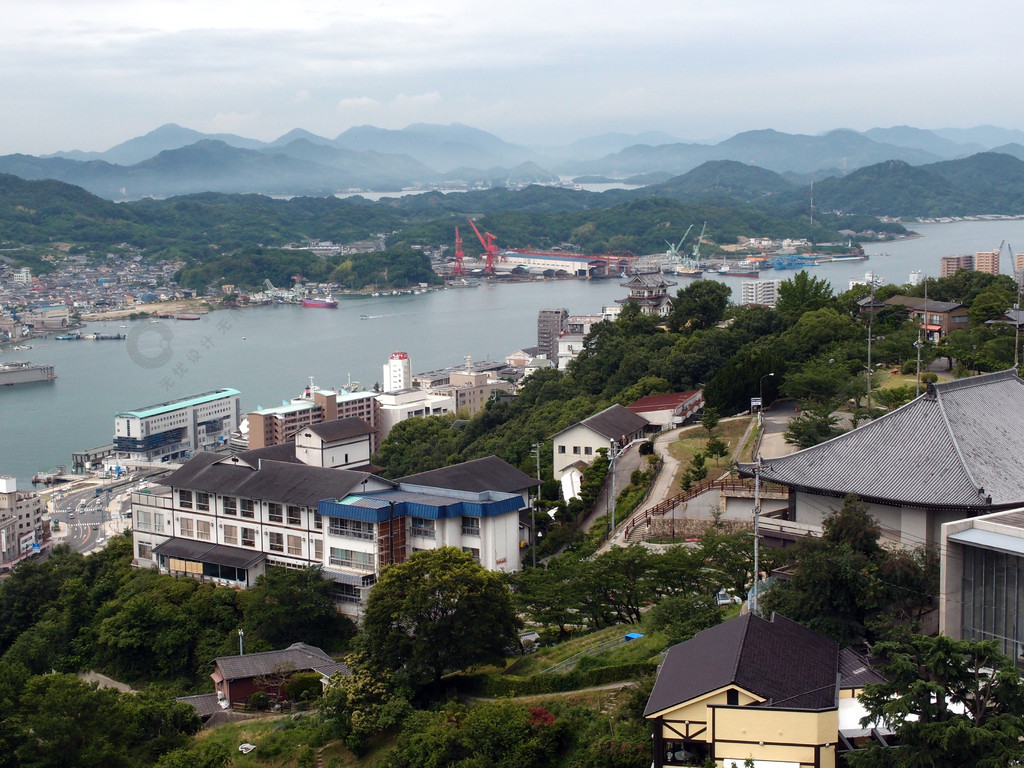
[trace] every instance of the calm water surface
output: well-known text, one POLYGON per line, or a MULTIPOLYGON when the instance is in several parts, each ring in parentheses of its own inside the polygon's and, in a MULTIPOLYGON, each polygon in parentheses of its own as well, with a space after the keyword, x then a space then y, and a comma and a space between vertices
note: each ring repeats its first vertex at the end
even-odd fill
MULTIPOLYGON (((381 366, 393 350, 409 352, 414 373, 457 364, 470 356, 474 361, 501 360, 513 350, 535 345, 537 309, 562 306, 577 314, 593 314, 626 294, 619 280, 584 281, 567 280, 496 285, 404 296, 342 300, 337 311, 281 306, 214 312, 197 321, 141 321, 92 324, 90 330, 128 334, 128 341, 78 341, 35 340, 31 351, 4 353, 1 359, 55 364, 58 378, 54 383, 0 388, 0 474, 15 475, 26 489, 35 472, 60 464, 70 465, 70 453, 110 442, 115 413, 222 387, 241 390, 243 410, 273 406, 298 394, 311 376, 322 386, 343 386, 351 380, 369 388, 381 380, 381 366)), ((868 246, 869 260, 811 267, 812 274, 828 279, 836 291, 845 291, 850 279, 861 279, 869 268, 888 282, 903 283, 914 269, 937 276, 940 256, 995 249, 1003 239, 1024 249, 1024 220, 915 225, 922 238, 868 246)), ((742 279, 726 278, 737 301, 742 279)), ((1003 272, 1013 270, 1004 250, 1003 272)), ((792 277, 788 269, 777 276, 792 277)))

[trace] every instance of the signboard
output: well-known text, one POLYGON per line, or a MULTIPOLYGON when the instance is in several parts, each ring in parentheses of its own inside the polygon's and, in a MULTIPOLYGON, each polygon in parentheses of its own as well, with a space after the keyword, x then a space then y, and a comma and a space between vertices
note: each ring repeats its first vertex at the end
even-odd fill
POLYGON ((750 408, 751 412, 756 410, 760 410, 762 406, 762 397, 751 397, 750 400, 750 408))

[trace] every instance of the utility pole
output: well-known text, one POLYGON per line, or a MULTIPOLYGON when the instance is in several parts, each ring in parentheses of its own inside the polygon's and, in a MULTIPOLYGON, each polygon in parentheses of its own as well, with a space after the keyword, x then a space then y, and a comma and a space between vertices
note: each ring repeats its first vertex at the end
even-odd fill
POLYGON ((239 628, 238 631, 240 655, 244 655, 244 632, 242 628, 239 628))
POLYGON ((610 475, 611 479, 609 503, 610 509, 611 525, 609 539, 609 543, 613 543, 615 532, 615 465, 617 457, 616 447, 616 443, 613 438, 610 442, 610 475))
MULTIPOLYGON (((536 509, 540 496, 540 486, 538 486, 537 492, 531 512, 532 529, 533 533, 532 562, 534 569, 536 566, 537 546, 536 509)), ((536 460, 537 480, 541 482, 540 465, 540 444, 536 442, 533 446, 536 460)))
POLYGON ((750 612, 755 615, 760 615, 758 603, 759 561, 759 518, 761 505, 760 494, 760 480, 762 468, 762 459, 759 453, 755 467, 755 488, 753 514, 753 529, 754 537, 753 560, 753 585, 748 599, 750 612))

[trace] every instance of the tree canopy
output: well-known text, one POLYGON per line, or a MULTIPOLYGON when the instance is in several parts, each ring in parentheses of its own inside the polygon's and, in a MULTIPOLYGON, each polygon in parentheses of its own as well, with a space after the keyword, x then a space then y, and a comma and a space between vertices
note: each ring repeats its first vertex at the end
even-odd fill
POLYGON ((870 714, 864 721, 883 724, 894 730, 899 747, 886 748, 875 742, 847 757, 852 768, 993 768, 1018 764, 1024 759, 1024 683, 1012 660, 1000 654, 996 641, 957 641, 943 635, 934 636, 907 636, 891 642, 876 643, 872 649, 876 667, 886 681, 867 685, 860 699, 870 714))
POLYGON ((451 547, 412 553, 406 561, 386 567, 368 600, 361 636, 362 648, 372 664, 387 670, 401 670, 414 687, 437 683, 445 673, 502 660, 509 648, 517 646, 519 625, 510 594, 499 574, 485 569, 470 554, 451 547))

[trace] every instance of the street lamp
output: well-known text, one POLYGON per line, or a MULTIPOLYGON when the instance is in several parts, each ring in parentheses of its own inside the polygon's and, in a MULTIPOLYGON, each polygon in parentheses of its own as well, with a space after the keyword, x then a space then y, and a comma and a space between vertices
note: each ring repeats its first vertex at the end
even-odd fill
POLYGON ((773 371, 760 377, 759 384, 759 398, 760 404, 758 414, 758 426, 761 426, 762 422, 762 416, 764 408, 763 391, 763 383, 766 378, 773 377, 776 375, 773 371))

